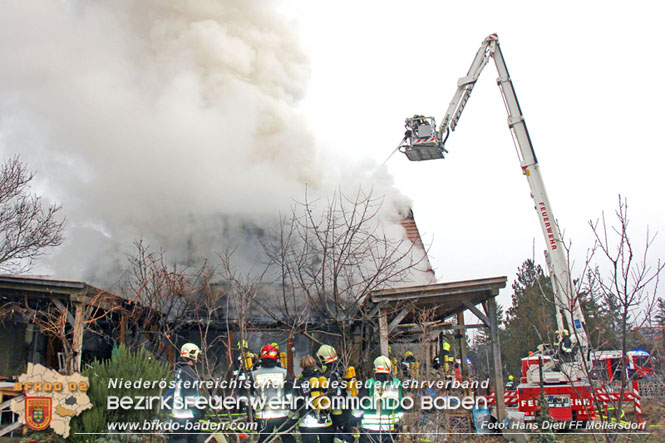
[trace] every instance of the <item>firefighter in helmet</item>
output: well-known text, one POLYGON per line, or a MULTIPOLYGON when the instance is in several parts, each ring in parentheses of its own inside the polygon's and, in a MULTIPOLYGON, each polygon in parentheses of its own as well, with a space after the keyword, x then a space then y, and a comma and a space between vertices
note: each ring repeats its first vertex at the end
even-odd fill
POLYGON ((403 378, 417 377, 418 364, 412 351, 406 351, 403 358, 401 362, 401 370, 403 378))
POLYGON ((269 439, 273 433, 279 433, 282 443, 295 443, 296 440, 292 432, 286 432, 292 425, 290 418, 290 410, 284 408, 293 390, 293 381, 287 374, 287 370, 278 366, 278 351, 273 344, 267 344, 260 350, 261 367, 251 372, 253 394, 260 399, 255 403, 259 406, 255 412, 259 425, 259 433, 258 442, 263 442, 269 439))
POLYGON ((235 360, 234 377, 237 376, 240 381, 246 379, 246 374, 250 372, 257 363, 259 358, 257 354, 250 352, 247 340, 241 340, 237 342, 237 356, 235 360))
POLYGON ((574 360, 574 349, 570 335, 568 329, 563 329, 558 331, 559 337, 559 344, 558 342, 559 350, 559 354, 562 361, 566 362, 570 362, 574 360))
POLYGON ((373 401, 363 403, 363 415, 361 423, 361 442, 391 442, 396 441, 399 422, 402 416, 401 408, 402 394, 402 386, 400 380, 392 376, 392 365, 389 358, 385 356, 379 356, 373 361, 374 371, 374 376, 365 383, 362 393, 373 401))
POLYGON ((514 379, 513 375, 509 375, 508 378, 508 382, 506 383, 505 390, 515 390, 514 379))
POLYGON ((300 359, 299 364, 302 370, 301 374, 298 377, 297 388, 299 396, 303 399, 312 398, 310 407, 305 399, 297 405, 300 415, 298 422, 298 428, 301 434, 301 441, 304 443, 332 443, 334 438, 333 431, 333 425, 330 413, 330 408, 326 406, 329 399, 326 395, 327 387, 327 379, 322 374, 321 369, 317 367, 317 362, 310 354, 300 359))
MULTIPOLYGON (((355 368, 351 367, 345 369, 338 357, 336 351, 332 346, 324 344, 318 350, 316 354, 322 369, 322 374, 327 380, 329 384, 327 391, 327 395, 334 401, 335 398, 343 398, 352 395, 346 388, 351 372, 355 378, 355 368)), ((332 430, 338 440, 347 441, 353 441, 352 430, 352 422, 351 411, 346 409, 335 408, 331 410, 331 416, 333 424, 332 430)))
POLYGON ((197 383, 200 379, 196 366, 201 350, 196 344, 190 343, 186 343, 181 347, 180 354, 180 358, 176 365, 176 369, 174 381, 175 385, 173 397, 173 407, 171 411, 171 416, 174 422, 179 424, 179 433, 170 434, 169 442, 173 442, 194 443, 198 441, 197 431, 192 429, 194 424, 203 418, 205 414, 205 409, 200 409, 193 406, 199 394, 197 383))
POLYGON ((442 343, 441 353, 435 356, 432 363, 433 369, 437 370, 443 367, 445 373, 448 373, 450 368, 450 364, 453 360, 452 356, 450 356, 450 352, 451 346, 445 339, 442 343))

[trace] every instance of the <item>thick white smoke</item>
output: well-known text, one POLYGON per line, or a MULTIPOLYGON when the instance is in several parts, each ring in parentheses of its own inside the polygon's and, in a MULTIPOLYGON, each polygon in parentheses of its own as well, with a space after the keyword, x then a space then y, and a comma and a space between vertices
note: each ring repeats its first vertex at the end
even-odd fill
MULTIPOLYGON (((322 161, 303 117, 293 109, 305 93, 309 74, 307 58, 299 44, 293 24, 272 9, 272 2, 253 0, 140 1, 42 2, 34 0, 4 1, 0 24, 0 56, 5 62, 0 74, 0 145, 3 156, 18 152, 31 168, 38 170, 40 191, 63 205, 68 221, 68 240, 53 257, 51 267, 56 276, 108 284, 126 264, 126 254, 132 251, 132 241, 141 237, 151 244, 161 246, 180 262, 213 255, 224 247, 237 247, 242 237, 250 237, 247 221, 260 225, 263 218, 287 210, 293 198, 301 198, 305 184, 322 194, 336 187, 342 176, 329 171, 343 168, 322 161)), ((345 176, 343 182, 352 183, 360 178, 345 176)))

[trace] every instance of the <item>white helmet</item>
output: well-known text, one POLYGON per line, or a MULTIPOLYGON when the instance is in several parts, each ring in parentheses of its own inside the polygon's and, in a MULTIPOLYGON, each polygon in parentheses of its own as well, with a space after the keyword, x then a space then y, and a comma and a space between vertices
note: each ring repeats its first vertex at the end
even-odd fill
POLYGON ((374 373, 384 373, 391 374, 392 365, 390 360, 388 357, 381 355, 374 360, 374 373))
POLYGON ((180 354, 181 358, 185 358, 193 360, 195 363, 198 359, 198 357, 201 352, 200 348, 196 345, 192 343, 185 343, 181 348, 180 354))
POLYGON ((319 360, 320 364, 323 365, 330 364, 337 361, 337 355, 336 351, 332 346, 328 345, 322 345, 317 352, 316 355, 319 360))

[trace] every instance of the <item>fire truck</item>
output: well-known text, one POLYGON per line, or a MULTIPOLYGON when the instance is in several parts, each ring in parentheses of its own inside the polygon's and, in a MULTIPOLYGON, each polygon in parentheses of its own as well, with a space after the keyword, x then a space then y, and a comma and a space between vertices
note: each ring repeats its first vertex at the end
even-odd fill
POLYGON ((515 143, 521 170, 528 183, 547 248, 545 254, 554 291, 558 331, 567 331, 573 351, 562 358, 560 353, 550 347, 541 346, 539 350, 522 359, 522 375, 517 391, 518 409, 524 412, 527 419, 532 418, 539 409, 539 401, 542 385, 551 417, 560 420, 588 420, 594 417, 594 391, 586 374, 592 363, 584 316, 570 274, 568 260, 552 208, 546 193, 543 179, 527 128, 499 43, 497 34, 491 34, 483 41, 466 75, 458 80, 457 89, 438 129, 434 116, 415 115, 406 119, 404 136, 397 148, 411 161, 443 159, 448 151, 445 146, 451 132, 455 130, 476 82, 486 65, 493 59, 498 73, 497 84, 501 92, 508 115, 508 125, 515 143))
POLYGON ((626 374, 626 378, 632 380, 640 380, 654 375, 653 361, 650 354, 643 350, 628 351, 622 359, 622 352, 617 350, 603 350, 591 352, 592 368, 589 375, 593 380, 613 381, 621 379, 621 368, 625 368, 626 374))

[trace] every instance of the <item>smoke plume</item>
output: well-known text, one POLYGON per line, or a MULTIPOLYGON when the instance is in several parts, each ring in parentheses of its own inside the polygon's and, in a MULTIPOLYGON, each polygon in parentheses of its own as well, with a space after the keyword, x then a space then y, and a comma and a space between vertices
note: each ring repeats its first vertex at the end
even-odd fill
MULTIPOLYGON (((62 204, 68 220, 68 241, 51 257, 50 270, 55 276, 108 284, 118 276, 137 237, 165 249, 174 261, 185 263, 199 257, 210 257, 222 248, 239 246, 267 219, 287 210, 293 199, 302 196, 305 185, 324 196, 341 181, 352 184, 363 180, 339 165, 330 167, 328 154, 318 152, 304 117, 294 109, 305 93, 309 75, 308 60, 297 39, 296 25, 272 9, 272 1, 173 0, 50 2, 15 0, 4 3, 0 23, 0 56, 6 62, 0 73, 0 148, 4 156, 18 153, 38 175, 39 192, 62 204)), ((397 199, 394 204, 404 209, 405 201, 397 199)), ((392 202, 385 212, 396 212, 392 202)), ((245 254, 248 265, 252 262, 251 254, 245 254)))

